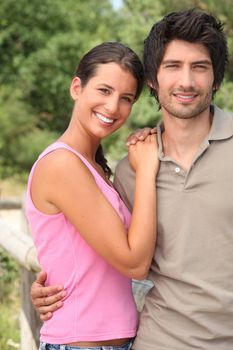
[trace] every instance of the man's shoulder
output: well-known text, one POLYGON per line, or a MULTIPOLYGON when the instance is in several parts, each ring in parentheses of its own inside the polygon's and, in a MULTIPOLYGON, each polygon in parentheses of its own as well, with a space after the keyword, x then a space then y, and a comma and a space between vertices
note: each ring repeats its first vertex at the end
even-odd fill
POLYGON ((115 171, 114 181, 114 185, 116 189, 125 203, 127 207, 131 210, 132 210, 133 201, 134 197, 135 183, 135 173, 133 169, 131 167, 127 156, 121 160, 117 165, 115 171))
POLYGON ((214 111, 214 115, 217 115, 219 117, 223 117, 230 118, 232 122, 233 118, 233 111, 230 111, 224 110, 220 108, 216 105, 213 105, 214 111))
POLYGON ((130 165, 129 161, 128 156, 126 156, 118 162, 115 169, 115 174, 121 174, 121 173, 125 174, 134 173, 134 172, 130 165))
POLYGON ((213 106, 214 110, 214 117, 210 134, 210 139, 215 140, 222 140, 232 138, 233 134, 233 112, 227 111, 221 109, 215 105, 213 106))
POLYGON ((130 182, 135 180, 135 172, 131 166, 129 162, 128 156, 125 157, 119 161, 115 169, 115 178, 119 178, 124 182, 130 182))

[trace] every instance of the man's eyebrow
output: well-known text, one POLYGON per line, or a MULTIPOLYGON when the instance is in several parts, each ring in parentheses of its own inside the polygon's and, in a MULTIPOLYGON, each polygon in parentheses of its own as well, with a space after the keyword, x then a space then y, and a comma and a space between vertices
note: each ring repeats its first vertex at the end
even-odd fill
POLYGON ((160 63, 162 64, 170 64, 181 63, 181 60, 167 59, 169 60, 165 60, 160 63))
POLYGON ((210 60, 204 59, 206 60, 200 60, 192 62, 192 64, 201 64, 208 65, 212 65, 212 62, 210 60))
MULTIPOLYGON (((171 64, 175 64, 182 63, 182 60, 167 59, 169 60, 165 60, 161 62, 161 65, 171 64)), ((212 65, 212 62, 210 60, 206 59, 204 60, 199 60, 191 62, 192 65, 199 64, 212 65)))

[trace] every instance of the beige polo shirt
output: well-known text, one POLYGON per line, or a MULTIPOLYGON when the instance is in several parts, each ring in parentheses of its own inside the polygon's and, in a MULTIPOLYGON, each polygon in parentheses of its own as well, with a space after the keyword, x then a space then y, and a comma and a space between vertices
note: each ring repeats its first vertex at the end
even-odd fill
MULTIPOLYGON (((157 178, 158 215, 158 237, 154 256, 149 277, 155 285, 148 295, 141 316, 138 334, 133 348, 137 350, 233 350, 233 115, 225 113, 215 106, 212 126, 209 134, 201 145, 189 171, 184 171, 172 158, 163 156, 163 149, 161 140, 162 124, 158 126, 159 157, 161 161, 160 168, 157 178)), ((134 174, 125 157, 116 168, 115 185, 128 207, 132 207, 135 180, 134 174)))

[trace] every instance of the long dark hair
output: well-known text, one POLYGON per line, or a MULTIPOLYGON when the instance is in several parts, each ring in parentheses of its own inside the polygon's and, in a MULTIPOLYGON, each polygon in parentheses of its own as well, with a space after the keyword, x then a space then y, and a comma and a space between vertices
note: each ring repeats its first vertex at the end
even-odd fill
MULTIPOLYGON (((166 16, 152 27, 150 32, 144 42, 144 59, 145 77, 146 81, 151 83, 152 86, 157 86, 157 76, 158 70, 163 58, 166 46, 171 40, 178 39, 193 43, 199 43, 205 45, 209 52, 213 67, 214 76, 213 91, 213 95, 220 86, 224 77, 225 68, 228 61, 228 52, 226 39, 223 30, 223 24, 213 16, 199 10, 194 8, 182 11, 173 12, 166 16)), ((156 88, 151 87, 151 92, 158 101, 158 99, 156 88)))
MULTIPOLYGON (((138 99, 142 91, 144 84, 144 73, 143 66, 139 58, 135 52, 127 46, 121 43, 117 42, 105 42, 95 47, 85 54, 79 63, 74 76, 78 76, 81 80, 83 88, 93 76, 95 76, 99 64, 106 64, 112 62, 116 63, 121 66, 125 70, 130 72, 137 81, 137 87, 135 100, 138 99)), ((102 146, 100 144, 96 153, 96 162, 101 165, 106 175, 109 177, 113 174, 110 168, 104 155, 102 146)))

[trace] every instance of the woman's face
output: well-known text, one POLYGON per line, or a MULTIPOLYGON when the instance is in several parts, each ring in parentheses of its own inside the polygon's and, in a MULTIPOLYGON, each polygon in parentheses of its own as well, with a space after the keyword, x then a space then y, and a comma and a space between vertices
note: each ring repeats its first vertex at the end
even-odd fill
POLYGON ((97 69, 95 75, 87 83, 83 88, 79 77, 75 77, 71 85, 71 95, 75 102, 75 112, 80 124, 89 134, 101 139, 117 130, 127 119, 131 111, 135 99, 137 87, 137 81, 131 73, 115 63, 100 64, 97 69))

